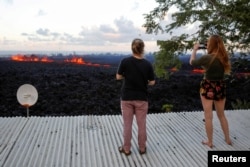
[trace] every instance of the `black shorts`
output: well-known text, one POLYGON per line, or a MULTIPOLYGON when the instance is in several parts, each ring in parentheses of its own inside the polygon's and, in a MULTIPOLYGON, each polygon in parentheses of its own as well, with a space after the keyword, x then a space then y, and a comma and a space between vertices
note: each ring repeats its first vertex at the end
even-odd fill
POLYGON ((200 84, 200 94, 206 98, 206 99, 215 100, 217 101, 225 98, 226 96, 226 84, 224 80, 212 81, 205 79, 203 79, 200 84))

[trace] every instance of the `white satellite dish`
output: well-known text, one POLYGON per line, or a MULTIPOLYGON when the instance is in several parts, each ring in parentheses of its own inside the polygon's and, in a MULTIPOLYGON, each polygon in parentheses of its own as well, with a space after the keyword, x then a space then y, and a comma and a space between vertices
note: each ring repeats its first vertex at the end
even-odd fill
POLYGON ((27 108, 27 116, 29 116, 29 107, 33 105, 37 102, 38 98, 38 93, 36 89, 33 85, 28 84, 24 84, 20 86, 17 91, 17 99, 20 104, 26 108, 27 108))

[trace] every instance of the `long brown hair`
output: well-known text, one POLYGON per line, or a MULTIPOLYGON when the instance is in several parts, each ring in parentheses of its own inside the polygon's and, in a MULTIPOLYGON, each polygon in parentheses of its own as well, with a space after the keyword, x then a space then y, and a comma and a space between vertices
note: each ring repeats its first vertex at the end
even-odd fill
POLYGON ((228 74, 231 72, 231 65, 229 59, 229 57, 224 45, 222 38, 218 35, 213 35, 209 37, 208 44, 207 48, 208 54, 210 54, 217 57, 220 60, 224 67, 225 73, 228 74))

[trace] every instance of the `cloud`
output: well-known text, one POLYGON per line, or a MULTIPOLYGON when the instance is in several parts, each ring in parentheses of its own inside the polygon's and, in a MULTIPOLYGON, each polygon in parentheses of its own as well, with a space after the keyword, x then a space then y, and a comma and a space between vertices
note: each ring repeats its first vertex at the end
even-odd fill
POLYGON ((116 26, 117 27, 119 32, 123 34, 130 34, 134 32, 139 30, 139 29, 135 27, 132 21, 127 19, 123 17, 119 18, 121 19, 116 19, 114 22, 116 26))
POLYGON ((28 40, 33 42, 37 42, 52 41, 56 41, 61 35, 60 33, 52 32, 50 32, 50 30, 46 28, 45 29, 41 28, 40 27, 37 31, 36 29, 36 33, 21 33, 21 35, 27 37, 28 40))
POLYGON ((28 40, 33 41, 53 41, 62 42, 67 44, 80 45, 103 45, 115 43, 119 43, 130 42, 133 38, 138 37, 140 33, 141 34, 143 33, 142 30, 135 26, 132 21, 127 19, 123 17, 119 17, 121 18, 114 20, 114 24, 112 25, 103 24, 99 26, 95 26, 90 28, 86 27, 83 26, 77 36, 69 33, 63 32, 65 33, 52 32, 47 28, 40 28, 36 30, 34 34, 27 33, 23 33, 20 35, 25 36, 26 36, 28 40))
POLYGON ((21 33, 22 36, 29 36, 29 34, 27 33, 21 33))
POLYGON ((35 42, 47 42, 54 41, 52 39, 48 38, 41 38, 37 36, 32 36, 32 35, 28 37, 28 40, 35 42))
POLYGON ((109 25, 100 25, 100 28, 99 28, 101 32, 108 33, 115 33, 115 30, 109 25))
POLYGON ((128 45, 135 38, 141 38, 147 43, 151 45, 156 46, 156 40, 166 40, 171 38, 171 36, 166 34, 157 34, 159 35, 151 34, 146 34, 144 28, 136 26, 132 21, 124 17, 121 17, 114 20, 112 24, 102 24, 98 26, 91 26, 93 27, 86 26, 82 26, 79 32, 72 33, 68 32, 57 32, 48 28, 39 28, 33 33, 22 33, 22 36, 26 37, 27 40, 32 42, 41 43, 47 44, 64 46, 65 48, 69 47, 73 47, 84 48, 82 47, 91 48, 102 48, 106 49, 109 47, 117 48, 128 45))
POLYGON ((37 30, 36 33, 43 36, 49 36, 50 34, 49 30, 47 29, 43 29, 41 28, 37 30))
POLYGON ((54 37, 55 38, 56 38, 60 37, 60 33, 54 32, 50 33, 50 35, 54 37))
POLYGON ((40 9, 37 14, 38 17, 47 15, 48 14, 44 11, 40 9))
POLYGON ((13 0, 4 0, 4 2, 6 2, 8 4, 13 4, 13 0))
POLYGON ((82 32, 81 30, 80 35, 84 38, 89 41, 94 41, 90 43, 95 43, 96 40, 99 40, 99 44, 110 43, 120 43, 129 42, 134 38, 139 36, 139 34, 143 33, 142 30, 136 27, 135 26, 132 21, 127 19, 123 17, 118 18, 120 19, 115 19, 114 21, 114 25, 100 25, 99 27, 88 29, 84 27, 82 27, 82 32))
POLYGON ((17 43, 18 42, 14 40, 10 40, 5 37, 4 37, 1 43, 3 44, 1 45, 13 45, 17 43))
POLYGON ((140 5, 139 6, 139 2, 134 2, 134 3, 132 7, 132 11, 138 10, 140 5))
MULTIPOLYGON (((0 34, 4 34, 9 39, 13 39, 18 43, 11 48, 32 49, 47 49, 52 48, 56 49, 60 48, 69 49, 100 49, 106 50, 131 49, 127 46, 135 38, 142 38, 145 42, 152 43, 156 43, 156 40, 167 40, 172 37, 168 34, 146 34, 143 26, 143 13, 147 13, 149 11, 155 6, 155 2, 151 0, 127 0, 129 1, 123 0, 119 1, 115 0, 100 1, 101 8, 96 8, 96 2, 94 1, 84 5, 80 5, 80 0, 74 0, 70 1, 66 0, 61 0, 58 6, 58 1, 54 0, 44 0, 38 3, 34 2, 34 0, 25 0, 21 1, 9 0, 0 0, 0 11, 4 14, 0 16, 1 30, 0 34)), ((171 18, 168 12, 164 25, 170 22, 171 18)), ((181 33, 183 29, 174 31, 174 34, 181 33)), ((4 39, 0 39, 1 44, 3 40, 4 39)), ((192 30, 188 29, 188 33, 192 30)))

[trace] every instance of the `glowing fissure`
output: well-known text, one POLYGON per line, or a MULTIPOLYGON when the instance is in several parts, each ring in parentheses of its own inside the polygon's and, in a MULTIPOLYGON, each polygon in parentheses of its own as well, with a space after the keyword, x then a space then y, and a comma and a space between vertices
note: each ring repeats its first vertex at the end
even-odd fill
POLYGON ((201 73, 201 74, 205 72, 205 70, 201 69, 193 69, 192 72, 197 73, 201 73))
POLYGON ((15 61, 19 61, 32 62, 53 62, 53 60, 48 58, 47 56, 40 57, 33 55, 29 56, 18 54, 16 55, 11 56, 11 60, 15 61))
MULTIPOLYGON (((28 56, 26 55, 19 54, 11 56, 11 60, 13 61, 28 62, 42 62, 46 63, 50 62, 54 62, 56 61, 47 57, 49 56, 44 56, 40 57, 35 55, 28 56)), ((66 63, 71 63, 84 65, 89 66, 102 67, 100 66, 108 68, 111 66, 109 64, 105 64, 103 65, 96 63, 94 64, 90 62, 85 62, 83 58, 81 57, 75 57, 75 56, 71 58, 67 58, 62 61, 66 63)))
POLYGON ((76 57, 74 57, 70 59, 67 58, 67 59, 63 61, 66 62, 79 64, 86 64, 84 60, 82 58, 76 57))

